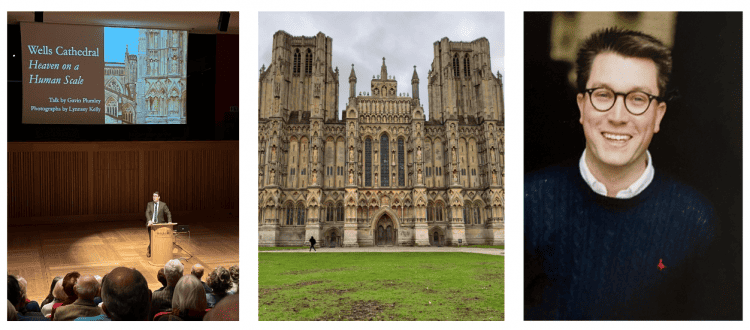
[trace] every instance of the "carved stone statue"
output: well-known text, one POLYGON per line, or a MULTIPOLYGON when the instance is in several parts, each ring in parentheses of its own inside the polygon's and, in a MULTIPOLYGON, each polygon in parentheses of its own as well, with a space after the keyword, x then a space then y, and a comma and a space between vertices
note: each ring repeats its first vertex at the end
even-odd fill
POLYGON ((457 170, 454 169, 453 174, 453 180, 454 182, 458 182, 457 170))
POLYGON ((418 178, 417 182, 420 183, 422 182, 422 171, 420 168, 418 171, 418 176, 417 180, 418 178))
POLYGON ((417 150, 417 160, 420 161, 422 160, 422 156, 421 147, 418 147, 417 150))
POLYGON ((349 175, 349 183, 352 184, 353 184, 353 172, 354 171, 350 170, 349 175))
POLYGON ((316 184, 317 182, 317 171, 315 170, 313 170, 313 184, 316 184))
POLYGON ((497 171, 495 170, 494 169, 492 174, 493 180, 493 184, 497 184, 497 171))
POLYGON ((350 146, 349 151, 350 151, 349 154, 349 161, 353 161, 355 159, 354 156, 354 151, 353 146, 350 146))
POLYGON ((276 158, 276 146, 274 146, 276 145, 272 146, 272 160, 274 160, 275 162, 276 158))
POLYGON ((317 150, 318 150, 317 146, 314 146, 313 149, 313 162, 316 163, 317 163, 318 157, 317 150))
POLYGON ((453 163, 457 163, 457 159, 456 150, 455 146, 453 147, 452 148, 452 161, 453 163))
POLYGON ((274 184, 275 182, 275 170, 271 170, 270 175, 270 180, 269 184, 274 184))

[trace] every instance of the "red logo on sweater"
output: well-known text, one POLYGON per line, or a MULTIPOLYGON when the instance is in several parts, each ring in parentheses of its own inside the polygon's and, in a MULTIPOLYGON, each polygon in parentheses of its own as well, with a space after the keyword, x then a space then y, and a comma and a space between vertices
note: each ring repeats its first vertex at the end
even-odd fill
POLYGON ((658 266, 658 267, 660 271, 664 269, 665 268, 667 267, 663 264, 662 259, 660 259, 658 266))

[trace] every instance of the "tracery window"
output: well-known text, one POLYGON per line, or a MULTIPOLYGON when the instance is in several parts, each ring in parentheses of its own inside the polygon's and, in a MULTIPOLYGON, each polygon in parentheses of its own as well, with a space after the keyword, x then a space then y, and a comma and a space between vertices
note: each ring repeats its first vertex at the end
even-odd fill
POLYGON ((291 204, 287 204, 286 208, 285 206, 286 216, 286 220, 285 224, 288 225, 293 225, 294 209, 294 208, 291 204))
POLYGON ((297 203, 297 225, 305 225, 305 220, 306 210, 303 204, 299 203, 298 205, 297 203))
POLYGON ((454 54, 453 61, 453 69, 454 75, 455 77, 459 77, 459 63, 458 54, 454 54))
POLYGON ((339 203, 337 206, 336 213, 336 221, 344 221, 344 215, 343 208, 343 204, 339 203))
POLYGON ((427 207, 427 221, 434 221, 433 211, 434 205, 432 202, 430 202, 427 207))
POLYGON ((372 156, 371 158, 372 151, 371 140, 372 139, 368 138, 365 141, 365 186, 367 187, 371 187, 372 185, 371 176, 372 156))
POLYGON ((380 172, 381 178, 381 187, 389 187, 389 166, 388 162, 389 154, 389 145, 388 136, 385 134, 381 136, 380 149, 380 154, 381 162, 380 160, 381 174, 380 172))
POLYGON ((468 206, 468 202, 466 202, 464 207, 463 210, 463 216, 464 224, 471 224, 469 214, 471 208, 468 206))
POLYGON ((306 60, 305 73, 307 74, 311 74, 312 70, 312 53, 310 49, 307 49, 306 60))
POLYGON ((470 62, 468 54, 466 54, 464 58, 464 76, 469 77, 470 75, 470 62))
POLYGON ((329 203, 327 206, 326 211, 326 222, 330 222, 333 221, 333 216, 334 210, 332 204, 329 203))
POLYGON ((399 186, 405 186, 404 155, 404 140, 400 138, 398 141, 398 172, 399 170, 398 177, 398 182, 399 186))
POLYGON ((301 55, 298 48, 297 50, 296 48, 294 56, 293 70, 293 74, 299 74, 300 72, 301 59, 301 55))

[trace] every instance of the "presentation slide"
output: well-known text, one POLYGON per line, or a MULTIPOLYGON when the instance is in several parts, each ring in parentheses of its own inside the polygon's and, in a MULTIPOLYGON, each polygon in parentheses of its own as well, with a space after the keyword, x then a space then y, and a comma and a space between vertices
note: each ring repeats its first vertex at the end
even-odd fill
POLYGON ((187 31, 103 27, 36 23, 21 23, 23 103, 22 122, 26 124, 186 124, 187 31))

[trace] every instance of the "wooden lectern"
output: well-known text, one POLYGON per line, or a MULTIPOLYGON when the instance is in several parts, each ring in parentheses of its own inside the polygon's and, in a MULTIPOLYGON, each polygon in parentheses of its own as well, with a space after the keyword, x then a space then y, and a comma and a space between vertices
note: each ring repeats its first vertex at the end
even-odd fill
POLYGON ((174 243, 173 227, 178 223, 157 223, 149 225, 149 232, 151 236, 151 259, 149 262, 151 265, 163 267, 169 260, 173 259, 173 241, 174 243))

